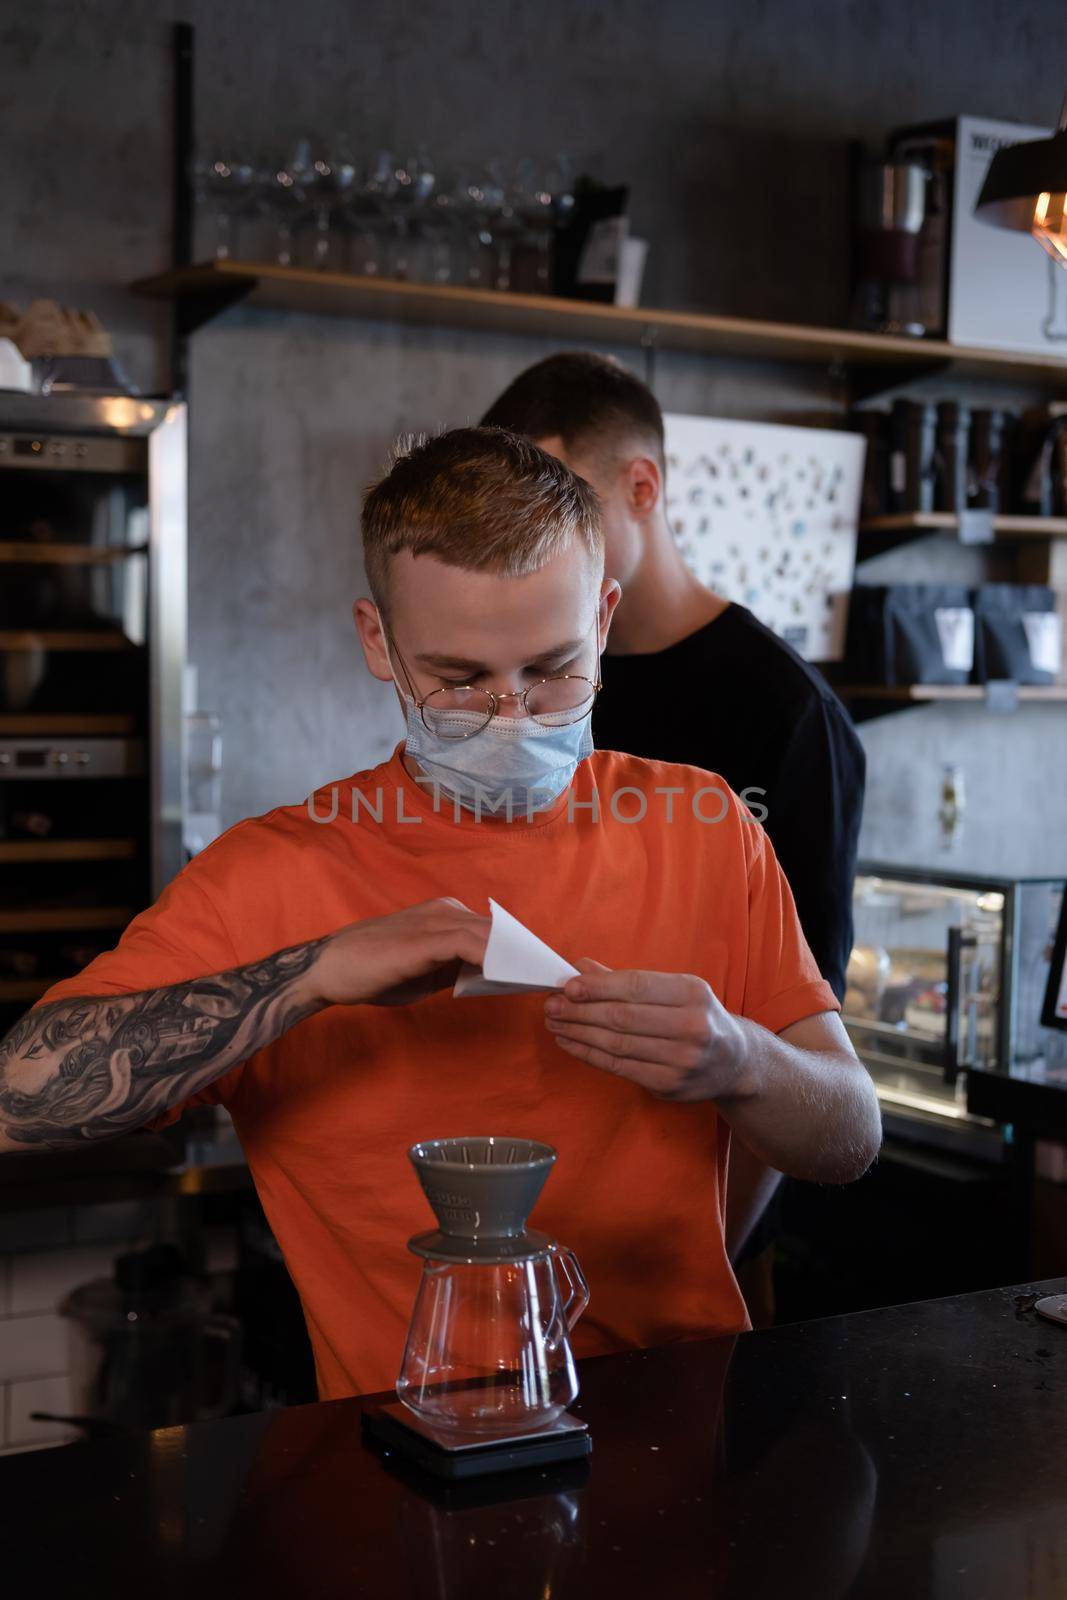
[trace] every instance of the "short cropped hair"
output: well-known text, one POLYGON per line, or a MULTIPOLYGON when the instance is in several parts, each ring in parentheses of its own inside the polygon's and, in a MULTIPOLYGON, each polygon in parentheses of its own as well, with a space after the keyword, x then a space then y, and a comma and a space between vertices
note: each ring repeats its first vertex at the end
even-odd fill
POLYGON ((534 439, 560 438, 568 453, 585 453, 601 456, 616 454, 637 438, 655 447, 662 465, 665 455, 663 414, 653 392, 618 360, 587 351, 557 353, 524 370, 484 414, 482 424, 506 428, 534 439))
POLYGON ((362 528, 365 563, 371 593, 383 611, 388 597, 389 558, 407 549, 414 555, 431 555, 451 566, 517 577, 537 571, 577 538, 599 564, 604 557, 600 502, 591 485, 531 441, 498 427, 457 428, 431 437, 419 436, 399 444, 388 474, 368 489, 363 503, 362 528))

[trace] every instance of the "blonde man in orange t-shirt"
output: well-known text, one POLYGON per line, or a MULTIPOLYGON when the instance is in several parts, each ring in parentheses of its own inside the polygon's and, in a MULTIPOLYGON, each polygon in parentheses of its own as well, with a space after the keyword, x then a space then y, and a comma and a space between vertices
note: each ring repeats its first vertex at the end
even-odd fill
POLYGON ((394 687, 407 731, 390 760, 232 828, 184 869, 111 950, 51 989, 0 1043, 0 1151, 74 1147, 175 1119, 186 1104, 221 1103, 230 1109, 267 1216, 302 1298, 323 1399, 387 1388, 395 1379, 419 1270, 404 1241, 428 1221, 404 1152, 419 1138, 493 1133, 543 1138, 560 1152, 536 1222, 578 1251, 593 1297, 575 1336, 579 1355, 741 1330, 747 1317, 723 1244, 723 1210, 731 1128, 770 1166, 817 1182, 847 1182, 865 1171, 880 1144, 878 1103, 800 931, 791 895, 764 832, 722 781, 701 770, 592 750, 588 727, 618 583, 605 579, 598 499, 583 479, 531 443, 498 429, 460 429, 410 447, 366 498, 362 527, 370 592, 354 609, 369 671, 394 687), (481 964, 491 894, 581 970, 562 992, 456 999, 449 993, 461 962, 481 964))

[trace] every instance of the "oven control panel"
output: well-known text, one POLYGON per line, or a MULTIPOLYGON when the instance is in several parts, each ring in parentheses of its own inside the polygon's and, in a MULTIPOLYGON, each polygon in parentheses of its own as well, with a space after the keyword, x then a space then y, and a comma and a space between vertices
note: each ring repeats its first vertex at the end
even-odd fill
POLYGON ((112 777, 140 777, 146 768, 143 741, 126 739, 26 739, 0 739, 0 779, 20 779, 112 777))

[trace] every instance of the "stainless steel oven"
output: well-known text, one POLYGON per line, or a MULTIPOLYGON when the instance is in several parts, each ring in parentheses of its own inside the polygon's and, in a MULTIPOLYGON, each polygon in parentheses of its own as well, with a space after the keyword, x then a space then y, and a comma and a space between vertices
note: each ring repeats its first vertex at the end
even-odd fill
POLYGON ((181 865, 182 687, 186 614, 186 418, 183 404, 122 397, 0 395, 0 1034, 56 979, 79 971, 97 951, 111 947, 135 913, 153 900, 181 865))

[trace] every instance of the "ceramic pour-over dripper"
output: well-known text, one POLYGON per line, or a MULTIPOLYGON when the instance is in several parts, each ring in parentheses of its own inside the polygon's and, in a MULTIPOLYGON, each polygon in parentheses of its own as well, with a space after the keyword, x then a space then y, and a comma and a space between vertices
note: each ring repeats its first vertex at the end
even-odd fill
POLYGON ((526 1228, 526 1219, 539 1197, 556 1158, 556 1151, 546 1144, 522 1138, 491 1136, 456 1138, 419 1142, 408 1153, 424 1192, 437 1217, 439 1228, 409 1240, 409 1249, 421 1256, 449 1262, 500 1262, 527 1259, 550 1248, 550 1238, 526 1228))

